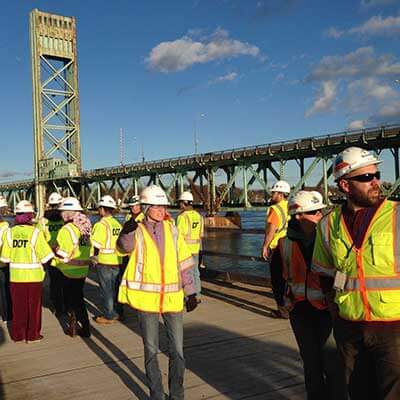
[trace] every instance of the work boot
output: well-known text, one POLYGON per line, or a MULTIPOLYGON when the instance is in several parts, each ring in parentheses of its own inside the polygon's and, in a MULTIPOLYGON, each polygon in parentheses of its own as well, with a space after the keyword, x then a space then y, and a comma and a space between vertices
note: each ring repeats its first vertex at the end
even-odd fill
POLYGON ((67 335, 74 337, 77 335, 77 322, 76 317, 74 312, 72 312, 69 314, 69 318, 67 331, 67 335))
POLYGON ((108 319, 103 316, 97 316, 94 320, 96 323, 101 324, 111 324, 115 323, 117 319, 108 319))

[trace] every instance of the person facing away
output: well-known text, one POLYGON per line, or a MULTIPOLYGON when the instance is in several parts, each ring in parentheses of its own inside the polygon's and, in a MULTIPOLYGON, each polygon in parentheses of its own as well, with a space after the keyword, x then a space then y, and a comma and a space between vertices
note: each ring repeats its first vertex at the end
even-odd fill
MULTIPOLYGON (((61 216, 61 211, 58 209, 64 199, 58 192, 54 192, 49 195, 47 207, 44 214, 44 218, 40 219, 41 227, 45 232, 45 236, 52 250, 55 251, 57 244, 56 239, 59 231, 64 224, 64 222, 61 216)), ((66 312, 66 303, 63 291, 63 277, 61 272, 56 268, 51 268, 51 262, 46 263, 46 268, 49 278, 50 298, 52 305, 52 311, 55 313, 56 317, 62 317, 66 312)))
POLYGON ((169 220, 165 220, 166 208, 169 204, 166 194, 160 187, 154 185, 144 189, 140 195, 140 199, 146 218, 131 232, 120 235, 117 243, 118 247, 122 252, 130 254, 129 261, 121 282, 118 298, 120 302, 128 305, 137 311, 144 346, 145 368, 151 400, 165 400, 160 368, 158 362, 157 354, 159 350, 159 317, 163 319, 169 343, 169 375, 168 379, 170 399, 179 400, 184 399, 184 390, 183 386, 185 366, 183 350, 183 309, 185 303, 188 313, 197 307, 196 291, 192 278, 193 259, 183 237, 169 220))
MULTIPOLYGON (((266 216, 266 223, 264 239, 262 250, 262 256, 267 262, 267 267, 269 267, 271 276, 271 282, 274 282, 275 278, 279 280, 279 273, 275 274, 275 269, 271 262, 272 253, 277 246, 279 239, 286 236, 287 228, 290 217, 288 213, 288 203, 287 199, 290 193, 290 186, 288 182, 280 180, 276 182, 271 189, 271 195, 270 204, 266 216)), ((276 318, 283 318, 287 319, 288 315, 284 305, 282 297, 275 297, 275 301, 277 305, 277 310, 273 311, 272 316, 276 318)))
POLYGON ((199 266, 199 253, 201 249, 201 244, 204 233, 204 223, 201 214, 193 209, 193 197, 192 193, 188 191, 183 191, 179 198, 179 206, 181 211, 176 218, 176 225, 178 230, 182 235, 187 245, 190 249, 195 264, 192 270, 193 272, 193 280, 195 284, 197 300, 200 301, 201 288, 201 284, 199 266))
POLYGON ((376 167, 380 162, 370 151, 357 147, 349 147, 341 152, 335 159, 333 172, 336 183, 346 198, 345 204, 334 208, 318 225, 312 264, 313 271, 327 277, 329 284, 326 289, 334 322, 335 337, 345 364, 345 374, 350 394, 352 399, 365 399, 369 398, 391 400, 400 399, 400 287, 399 283, 400 267, 399 237, 400 233, 400 208, 399 203, 382 198, 380 188, 380 173, 376 167))
POLYGON ((52 268, 57 268, 62 273, 63 279, 63 291, 65 296, 68 315, 68 327, 66 332, 69 336, 74 337, 78 334, 82 337, 90 337, 90 327, 87 310, 84 300, 83 289, 86 277, 88 274, 90 259, 90 244, 91 224, 89 218, 84 214, 79 200, 73 197, 66 197, 59 208, 65 224, 59 231, 57 237, 56 258, 52 264, 52 268))
MULTIPOLYGON (((9 270, 9 264, 0 261, 0 291, 1 313, 1 317, 4 322, 12 320, 12 309, 10 289, 9 270)), ((8 204, 6 198, 0 194, 0 254, 2 249, 5 238, 6 232, 9 227, 9 223, 4 219, 4 216, 7 212, 8 208, 8 204)))
POLYGON ((321 210, 326 207, 319 192, 302 190, 293 195, 289 200, 289 213, 291 217, 286 237, 280 239, 272 257, 272 261, 278 277, 274 282, 273 287, 274 293, 284 298, 285 307, 289 313, 290 323, 298 345, 303 362, 305 386, 308 400, 330 399, 335 400, 343 400, 347 398, 340 360, 332 334, 332 323, 324 294, 322 290, 319 275, 311 271, 311 264, 316 225, 322 216, 321 210))
POLYGON ((103 315, 95 316, 95 322, 101 324, 113 324, 119 317, 117 310, 117 295, 119 283, 120 267, 123 258, 118 254, 116 247, 116 242, 121 230, 121 224, 112 216, 117 207, 115 200, 110 195, 105 195, 100 200, 98 204, 98 211, 101 218, 98 222, 94 224, 91 237, 91 243, 93 247, 93 254, 91 260, 95 267, 99 282, 101 295, 103 300, 103 315))
POLYGON ((14 342, 24 342, 31 343, 38 342, 43 339, 41 332, 42 300, 42 288, 45 275, 43 264, 47 263, 54 255, 41 230, 33 226, 34 209, 32 204, 26 200, 22 200, 17 205, 15 211, 16 215, 13 227, 7 230, 1 253, 1 262, 9 263, 10 275, 10 287, 13 317, 11 331, 11 337, 14 342))

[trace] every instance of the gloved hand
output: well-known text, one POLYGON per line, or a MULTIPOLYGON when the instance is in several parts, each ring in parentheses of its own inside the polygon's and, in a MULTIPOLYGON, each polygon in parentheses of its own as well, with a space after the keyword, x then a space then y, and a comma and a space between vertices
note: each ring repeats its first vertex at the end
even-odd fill
POLYGON ((136 230, 136 229, 138 225, 136 221, 132 218, 124 224, 122 229, 120 233, 120 235, 123 234, 128 234, 136 230))
POLYGON ((193 311, 197 307, 198 303, 196 298, 196 294, 192 294, 187 297, 185 305, 186 305, 186 311, 189 312, 193 311))

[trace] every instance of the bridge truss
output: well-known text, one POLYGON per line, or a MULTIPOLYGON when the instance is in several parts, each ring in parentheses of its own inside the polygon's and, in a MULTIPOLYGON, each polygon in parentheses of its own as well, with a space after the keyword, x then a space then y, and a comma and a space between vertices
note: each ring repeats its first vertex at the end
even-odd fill
MULTIPOLYGON (((83 171, 80 176, 42 180, 48 194, 52 191, 57 191, 64 195, 72 195, 80 198, 86 209, 94 208, 100 197, 105 194, 110 194, 123 203, 128 196, 136 194, 144 187, 154 183, 162 186, 167 193, 172 203, 176 203, 176 199, 183 190, 190 189, 195 193, 195 203, 202 206, 210 216, 222 210, 250 210, 265 208, 269 189, 275 179, 285 179, 288 173, 293 174, 295 169, 299 178, 293 187, 294 191, 309 185, 312 176, 318 180, 312 186, 321 190, 327 200, 330 195, 329 179, 332 173, 332 159, 335 154, 352 145, 366 148, 379 153, 386 149, 390 151, 392 155, 395 182, 385 189, 388 196, 395 194, 400 184, 399 148, 400 144, 400 124, 369 129, 307 138, 296 139, 275 143, 187 156, 83 171)), ((34 199, 34 181, 28 181, 0 184, 0 192, 6 196, 12 207, 21 199, 34 199)))

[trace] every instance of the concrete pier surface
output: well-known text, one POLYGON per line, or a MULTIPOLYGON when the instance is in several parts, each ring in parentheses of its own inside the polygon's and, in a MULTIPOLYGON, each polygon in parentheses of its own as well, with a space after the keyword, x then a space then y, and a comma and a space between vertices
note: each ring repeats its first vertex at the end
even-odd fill
MULTIPOLYGON (((301 360, 288 321, 270 318, 270 311, 275 307, 270 290, 264 287, 218 282, 203 282, 203 293, 202 302, 196 310, 185 315, 184 341, 187 369, 185 377, 185 400, 213 399, 294 400, 305 399, 301 360)), ((7 324, 0 325, 0 371, 1 377, 0 398, 8 400, 30 400, 105 399, 110 400, 149 399, 145 382, 142 341, 139 332, 137 318, 133 310, 127 310, 125 321, 102 327, 92 322, 92 335, 91 339, 71 338, 63 333, 63 322, 56 319, 44 303, 42 332, 44 339, 39 343, 13 343, 10 339, 7 324)), ((90 315, 97 315, 100 299, 94 277, 87 279, 85 294, 90 315)), ((159 358, 166 389, 167 385, 168 359, 165 333, 161 329, 161 351, 159 358)))

